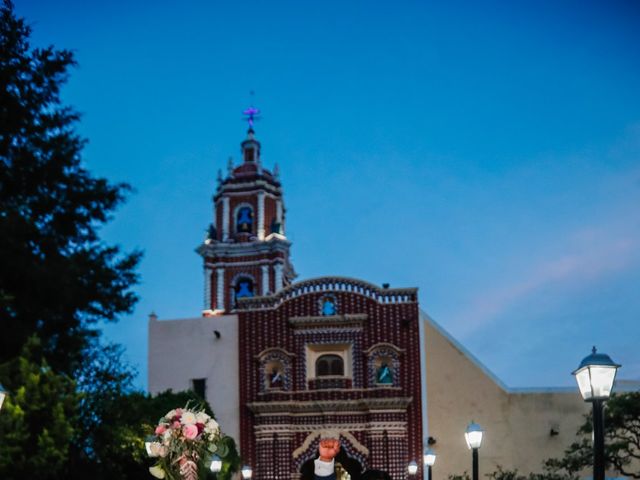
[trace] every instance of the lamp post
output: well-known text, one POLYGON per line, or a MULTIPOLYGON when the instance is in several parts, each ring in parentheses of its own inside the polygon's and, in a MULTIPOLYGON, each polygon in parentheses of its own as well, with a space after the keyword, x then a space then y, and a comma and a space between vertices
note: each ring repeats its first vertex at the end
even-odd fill
POLYGON ((244 465, 241 470, 242 478, 246 480, 251 479, 253 474, 252 469, 249 465, 244 465))
POLYGON ((428 448, 427 448, 424 453, 424 465, 427 466, 427 471, 428 473, 427 480, 432 480, 432 467, 435 463, 436 459, 436 454, 432 449, 428 448))
POLYGON ((415 476, 418 470, 418 465, 416 461, 412 460, 408 465, 407 469, 410 476, 415 476))
POLYGON ((471 422, 468 426, 465 433, 465 438, 468 448, 472 450, 472 480, 478 480, 479 472, 478 450, 481 446, 483 435, 483 430, 477 423, 471 422))
POLYGON ((604 402, 610 398, 617 370, 622 365, 616 364, 607 354, 599 353, 594 345, 591 355, 584 358, 576 370, 572 373, 576 378, 581 395, 586 402, 592 403, 593 419, 593 480, 605 480, 604 430, 604 421, 603 408, 604 402))
POLYGON ((1 384, 0 385, 0 411, 2 408, 2 406, 5 399, 7 395, 7 392, 1 384))

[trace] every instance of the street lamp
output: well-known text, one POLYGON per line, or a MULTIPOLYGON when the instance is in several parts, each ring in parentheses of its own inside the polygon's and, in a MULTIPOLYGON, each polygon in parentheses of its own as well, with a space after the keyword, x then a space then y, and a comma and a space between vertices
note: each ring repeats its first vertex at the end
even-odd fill
POLYGON ((472 480, 478 480, 478 450, 481 445, 483 436, 483 432, 482 428, 477 423, 471 422, 468 426, 465 433, 465 438, 468 448, 472 450, 472 461, 473 473, 472 480))
POLYGON ((413 476, 417 473, 418 469, 418 465, 416 461, 412 460, 408 465, 407 469, 410 476, 413 476))
POLYGON ((578 368, 572 373, 576 378, 580 392, 584 400, 592 403, 593 417, 593 443, 594 457, 593 476, 594 480, 605 480, 604 436, 604 425, 603 406, 605 401, 609 399, 613 386, 617 370, 621 365, 615 363, 607 354, 598 353, 594 345, 591 354, 583 359, 578 368))
POLYGON ((248 465, 244 465, 241 470, 242 478, 246 480, 251 479, 252 477, 252 468, 248 465))
POLYGON ((0 411, 2 408, 2 406, 5 399, 7 395, 7 392, 1 384, 0 385, 0 411))
POLYGON ((211 472, 216 474, 220 472, 222 468, 222 461, 220 457, 218 455, 214 454, 211 458, 210 470, 211 472))
POLYGON ((433 449, 427 448, 424 453, 424 463, 427 467, 428 475, 427 480, 432 480, 432 467, 435 463, 436 459, 436 453, 432 450, 433 449))

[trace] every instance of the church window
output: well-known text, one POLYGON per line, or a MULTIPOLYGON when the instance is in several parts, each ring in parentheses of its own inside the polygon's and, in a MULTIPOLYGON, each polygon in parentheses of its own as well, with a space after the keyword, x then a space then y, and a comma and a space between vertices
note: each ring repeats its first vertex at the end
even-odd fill
POLYGON ((255 159, 255 149, 253 148, 246 148, 244 151, 244 157, 245 161, 250 162, 254 161, 255 159))
POLYGON ((344 376, 344 365, 343 358, 340 356, 332 354, 327 354, 319 357, 316 361, 316 377, 329 376, 344 376))
POLYGON ((282 234, 282 224, 279 222, 274 218, 270 225, 271 233, 282 234))
POLYGON ((206 378, 202 378, 198 379, 193 379, 192 382, 192 389, 196 395, 203 399, 206 399, 206 378))
POLYGON ((237 211, 236 220, 236 231, 239 233, 251 233, 253 229, 253 212, 251 208, 247 206, 246 207, 242 207, 237 211))
POLYGON ((246 277, 242 277, 237 280, 234 290, 235 290, 235 298, 238 299, 238 298, 253 297, 254 295, 254 284, 252 279, 246 277))

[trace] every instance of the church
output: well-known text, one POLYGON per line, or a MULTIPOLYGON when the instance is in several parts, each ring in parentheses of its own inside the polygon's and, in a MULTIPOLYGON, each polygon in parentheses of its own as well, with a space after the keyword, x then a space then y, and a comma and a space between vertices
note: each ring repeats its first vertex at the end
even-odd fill
MULTIPOLYGON (((543 460, 559 456, 572 440, 588 409, 575 388, 518 390, 507 387, 425 313, 418 302, 417 288, 392 288, 353 278, 327 277, 298 280, 290 255, 292 244, 288 241, 283 187, 277 169, 266 169, 252 123, 257 109, 246 110, 250 126, 241 147, 241 164, 229 163, 227 176, 219 174, 213 198, 214 215, 205 241, 196 249, 202 260, 204 276, 204 308, 199 316, 172 320, 149 317, 149 392, 193 389, 210 403, 224 432, 237 441, 244 463, 252 467, 254 480, 299 479, 304 465, 316 458, 321 432, 330 430, 338 433, 342 450, 361 470, 376 469, 387 471, 393 479, 426 478, 422 462, 424 449, 430 448, 438 455, 432 473, 439 478, 471 471, 471 455, 463 438, 467 425, 474 420, 486 431, 480 453, 480 475, 493 471, 497 465, 526 472, 540 472, 543 460), (412 460, 418 464, 418 473, 412 476, 406 468, 412 460)), ((349 474, 338 466, 338 479, 349 479, 349 474)))

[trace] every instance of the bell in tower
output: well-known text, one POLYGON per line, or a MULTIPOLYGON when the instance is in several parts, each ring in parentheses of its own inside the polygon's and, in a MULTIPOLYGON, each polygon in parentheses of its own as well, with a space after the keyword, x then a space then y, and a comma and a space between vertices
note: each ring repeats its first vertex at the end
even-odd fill
POLYGON ((278 174, 262 167, 261 159, 261 143, 255 138, 254 123, 260 113, 253 105, 243 112, 249 125, 246 139, 241 143, 242 163, 236 166, 230 161, 226 178, 219 174, 216 191, 213 197, 215 217, 204 242, 196 251, 203 257, 205 276, 204 315, 210 315, 233 311, 238 299, 273 294, 290 284, 296 275, 289 258, 291 242, 285 236, 285 212, 282 189, 278 174))

